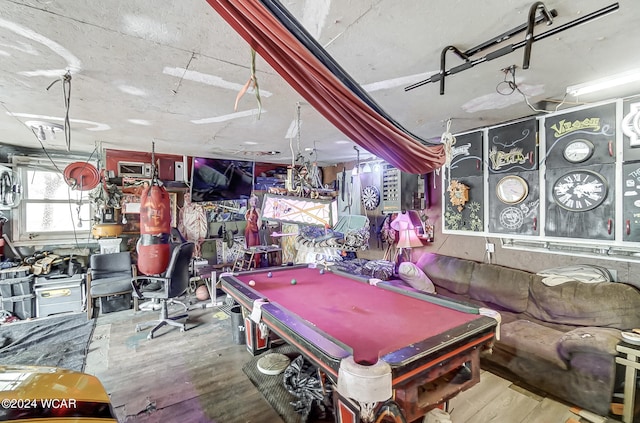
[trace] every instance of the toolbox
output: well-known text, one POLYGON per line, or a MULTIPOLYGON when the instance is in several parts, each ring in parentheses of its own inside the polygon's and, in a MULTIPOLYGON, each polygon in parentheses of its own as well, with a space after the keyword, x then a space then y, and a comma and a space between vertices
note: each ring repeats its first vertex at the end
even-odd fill
POLYGON ((66 275, 59 275, 48 277, 37 277, 34 288, 36 303, 36 316, 40 317, 69 312, 81 312, 85 296, 84 273, 70 276, 66 275))

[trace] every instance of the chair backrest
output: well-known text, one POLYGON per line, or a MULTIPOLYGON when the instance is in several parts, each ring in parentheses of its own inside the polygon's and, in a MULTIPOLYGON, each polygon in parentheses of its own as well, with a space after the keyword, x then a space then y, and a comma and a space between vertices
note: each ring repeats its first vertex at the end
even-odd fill
POLYGON ((119 253, 97 254, 90 255, 89 266, 92 279, 98 279, 120 275, 132 275, 132 264, 130 252, 117 252, 119 253))
POLYGON ((190 280, 189 268, 195 246, 193 242, 186 242, 181 244, 173 249, 169 264, 165 273, 165 277, 169 279, 168 298, 173 298, 181 295, 188 289, 190 280))

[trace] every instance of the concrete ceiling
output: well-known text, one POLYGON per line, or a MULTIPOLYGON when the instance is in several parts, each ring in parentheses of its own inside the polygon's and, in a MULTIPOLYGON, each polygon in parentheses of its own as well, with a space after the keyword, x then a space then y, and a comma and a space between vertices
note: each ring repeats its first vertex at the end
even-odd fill
MULTIPOLYGON (((150 152, 153 141, 157 152, 183 155, 234 158, 290 164, 293 154, 315 147, 319 163, 328 164, 355 159, 354 143, 305 102, 271 67, 258 57, 256 69, 262 100, 262 113, 258 118, 256 97, 251 93, 244 94, 234 112, 236 96, 250 76, 250 48, 204 0, 86 0, 1 0, 0 13, 0 143, 40 149, 38 138, 30 127, 45 121, 45 149, 66 150, 64 132, 65 105, 62 77, 69 70, 71 75, 69 114, 71 151, 89 153, 97 147, 150 152), (298 119, 298 109, 301 122, 300 136, 290 131, 298 119), (269 151, 278 151, 276 155, 262 155, 269 151)), ((439 140, 449 118, 454 133, 537 114, 525 103, 524 93, 531 105, 555 110, 569 86, 640 67, 640 1, 619 0, 619 11, 533 43, 530 69, 522 70, 524 48, 446 78, 446 95, 439 95, 439 85, 431 83, 407 92, 403 88, 439 72, 442 49, 451 44, 464 51, 526 22, 532 0, 349 0, 282 0, 285 5, 332 56, 395 120, 423 139, 439 140), (502 69, 516 64, 515 79, 520 90, 510 93, 502 69)), ((558 14, 551 26, 537 25, 534 34, 540 34, 613 4, 612 0, 550 0, 543 3, 558 14)), ((629 84, 621 88, 578 98, 568 96, 560 109, 584 103, 640 93, 640 85, 629 84)), ((447 69, 463 63, 457 56, 447 54, 447 69)), ((504 44, 522 41, 522 34, 504 44)))

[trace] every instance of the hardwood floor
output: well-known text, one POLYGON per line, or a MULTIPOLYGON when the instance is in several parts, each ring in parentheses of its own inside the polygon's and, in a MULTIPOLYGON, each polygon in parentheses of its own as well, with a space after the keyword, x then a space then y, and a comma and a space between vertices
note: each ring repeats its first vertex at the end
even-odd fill
MULTIPOLYGON (((183 333, 176 328, 162 328, 153 340, 146 340, 147 332, 135 333, 135 324, 156 318, 159 312, 151 311, 135 313, 131 310, 112 313, 98 317, 88 354, 85 372, 98 376, 109 393, 120 422, 205 423, 282 423, 281 419, 243 373, 241 368, 251 357, 243 345, 234 345, 228 315, 215 308, 191 310, 187 331, 183 333)), ((524 390, 504 379, 484 371, 479 384, 455 397, 450 403, 451 421, 455 423, 564 423, 571 417, 579 420, 566 405, 524 390)))

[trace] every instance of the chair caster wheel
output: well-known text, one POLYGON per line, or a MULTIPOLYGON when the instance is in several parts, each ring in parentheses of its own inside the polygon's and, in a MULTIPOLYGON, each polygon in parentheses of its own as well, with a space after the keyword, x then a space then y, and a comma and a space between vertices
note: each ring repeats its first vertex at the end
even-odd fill
POLYGON ((137 333, 141 331, 141 328, 137 327, 136 326, 135 331, 137 333))
POLYGON ((181 327, 180 330, 180 332, 185 332, 186 330, 186 328, 185 327, 181 327))
POLYGON ((149 333, 151 334, 148 334, 147 338, 148 340, 152 340, 153 338, 153 334, 149 333))

